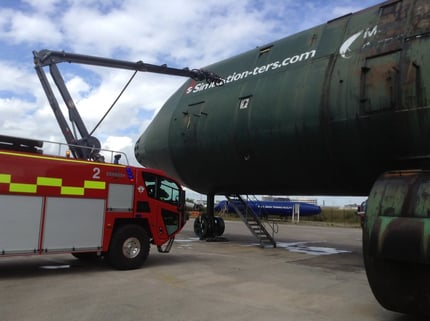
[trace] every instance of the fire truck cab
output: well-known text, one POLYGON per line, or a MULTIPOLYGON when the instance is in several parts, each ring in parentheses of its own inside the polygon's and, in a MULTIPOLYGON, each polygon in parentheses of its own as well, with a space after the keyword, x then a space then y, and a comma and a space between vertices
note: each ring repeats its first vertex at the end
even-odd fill
POLYGON ((99 162, 41 154, 41 142, 4 136, 0 136, 0 177, 0 256, 29 255, 41 255, 59 253, 71 253, 80 259, 98 255, 106 257, 112 266, 118 269, 131 269, 140 267, 147 258, 151 243, 157 246, 159 251, 168 253, 176 235, 185 224, 185 194, 179 183, 165 175, 162 171, 112 163, 99 162))

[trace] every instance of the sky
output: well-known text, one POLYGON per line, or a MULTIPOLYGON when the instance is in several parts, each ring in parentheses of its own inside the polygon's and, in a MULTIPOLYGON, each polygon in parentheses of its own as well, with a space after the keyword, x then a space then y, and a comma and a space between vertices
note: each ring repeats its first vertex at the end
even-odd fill
MULTIPOLYGON (((7 135, 53 141, 65 141, 33 67, 33 52, 45 49, 120 59, 135 62, 141 60, 148 63, 179 68, 199 68, 320 24, 337 17, 380 3, 380 0, 238 0, 163 0, 0 0, 0 69, 2 74, 0 78, 0 135, 7 135)), ((126 152, 131 163, 137 165, 133 151, 135 142, 165 102, 186 79, 179 77, 145 73, 138 73, 126 91, 94 134, 102 143, 103 148, 126 152)), ((131 76, 132 71, 64 63, 58 65, 85 124, 90 132, 106 112, 131 76)), ((335 205, 340 198, 325 198, 325 205, 335 205)), ((342 202, 347 203, 356 198, 348 198, 342 202)), ((61 97, 57 96, 58 101, 62 103, 61 97)))

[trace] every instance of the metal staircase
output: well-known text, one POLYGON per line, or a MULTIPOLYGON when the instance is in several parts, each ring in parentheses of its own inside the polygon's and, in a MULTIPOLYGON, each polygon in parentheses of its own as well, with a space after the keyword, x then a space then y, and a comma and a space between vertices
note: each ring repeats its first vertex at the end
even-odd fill
POLYGON ((267 230, 257 214, 248 206, 246 201, 238 194, 232 195, 225 195, 230 204, 249 229, 254 236, 258 239, 261 247, 271 246, 276 247, 276 242, 273 237, 267 230))

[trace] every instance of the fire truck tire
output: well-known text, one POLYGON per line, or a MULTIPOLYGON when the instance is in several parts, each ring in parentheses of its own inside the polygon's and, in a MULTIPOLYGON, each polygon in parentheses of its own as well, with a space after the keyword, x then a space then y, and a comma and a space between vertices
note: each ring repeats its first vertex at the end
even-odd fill
POLYGON ((112 238, 108 254, 109 261, 112 267, 119 270, 126 270, 135 269, 141 267, 147 258, 149 253, 150 243, 146 230, 141 226, 129 224, 119 227, 114 234, 112 238))

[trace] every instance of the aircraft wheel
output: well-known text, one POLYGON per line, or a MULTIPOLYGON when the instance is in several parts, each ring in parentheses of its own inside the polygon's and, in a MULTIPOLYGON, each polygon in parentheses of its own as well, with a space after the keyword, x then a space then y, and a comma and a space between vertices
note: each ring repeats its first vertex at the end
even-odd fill
POLYGON ((119 228, 112 237, 108 254, 110 263, 113 267, 119 270, 127 270, 139 268, 145 261, 149 253, 150 244, 148 236, 145 229, 138 225, 129 224, 119 227, 119 228))
POLYGON ((194 231, 195 235, 202 239, 206 238, 208 235, 209 226, 208 221, 208 217, 205 215, 200 215, 195 219, 194 224, 194 231))
POLYGON ((215 236, 220 236, 224 233, 225 229, 225 223, 223 219, 224 218, 217 216, 219 217, 214 217, 214 232, 215 236))

